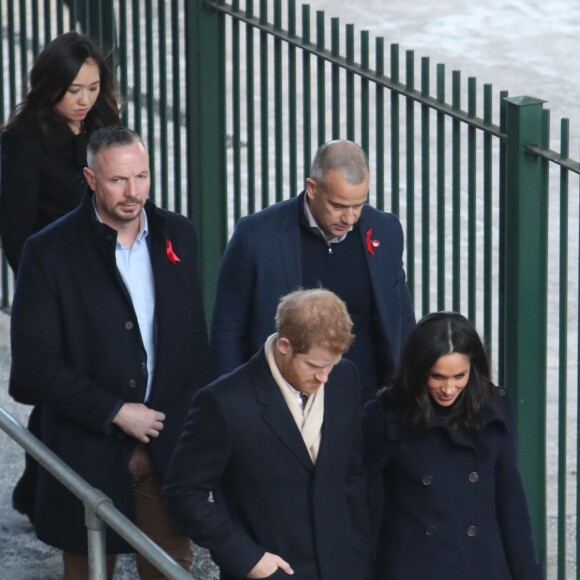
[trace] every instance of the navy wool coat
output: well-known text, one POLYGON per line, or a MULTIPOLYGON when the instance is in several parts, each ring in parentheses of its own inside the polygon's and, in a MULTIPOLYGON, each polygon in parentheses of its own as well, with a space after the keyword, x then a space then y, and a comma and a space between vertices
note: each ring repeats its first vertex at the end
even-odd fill
MULTIPOLYGON (((325 387, 325 402, 322 439, 317 462, 313 464, 297 426, 280 391, 271 374, 262 349, 246 364, 201 390, 194 399, 185 429, 174 455, 164 489, 169 508, 181 527, 196 543, 209 549, 213 559, 220 568, 222 580, 244 579, 266 551, 275 553, 290 563, 294 570, 293 580, 360 580, 363 576, 364 559, 368 553, 368 527, 366 501, 366 486, 362 462, 362 434, 358 377, 354 364, 344 359, 333 370, 325 387), (216 502, 207 499, 211 491, 216 502)), ((269 578, 291 578, 280 570, 269 578)))
MULTIPOLYGON (((131 300, 116 267, 115 256, 116 232, 96 219, 91 197, 87 194, 78 208, 30 238, 25 246, 13 302, 11 321, 12 364, 9 389, 12 396, 23 404, 42 404, 41 429, 43 442, 92 485, 100 489, 112 499, 115 506, 129 517, 133 517, 133 496, 128 464, 135 440, 110 423, 124 402, 143 402, 147 380, 146 355, 131 300)), ((156 312, 156 367, 148 406, 165 413, 164 427, 158 438, 151 439, 148 448, 160 476, 164 477, 169 459, 182 429, 190 402, 197 389, 205 383, 208 345, 198 274, 197 239, 192 223, 182 216, 156 208, 150 201, 145 205, 149 227, 148 243, 155 282, 156 312), (173 264, 165 253, 168 238, 181 261, 173 264)), ((82 503, 45 471, 40 469, 36 496, 36 533, 42 541, 72 553, 86 553, 86 536, 82 503)), ((132 551, 118 536, 108 530, 107 553, 132 551)))
MULTIPOLYGON (((226 248, 220 268, 212 320, 211 340, 215 371, 217 375, 230 371, 248 360, 274 331, 274 320, 279 299, 286 294, 299 288, 303 284, 302 269, 300 223, 304 197, 303 193, 298 197, 275 204, 259 212, 240 219, 226 248)), ((362 244, 365 244, 366 231, 372 230, 372 238, 381 241, 373 256, 365 249, 364 253, 369 273, 380 337, 379 345, 384 346, 383 356, 391 368, 395 368, 402 343, 415 323, 415 319, 403 267, 403 233, 400 223, 394 214, 382 212, 365 203, 358 223, 362 244)))
POLYGON ((505 389, 497 388, 496 407, 489 404, 484 408, 485 427, 476 439, 466 437, 462 430, 449 429, 441 416, 434 415, 428 429, 418 428, 401 434, 401 412, 394 407, 382 412, 377 399, 368 403, 364 411, 365 461, 371 480, 382 472, 385 498, 384 512, 375 549, 374 580, 406 580, 418 578, 426 580, 540 580, 544 575, 536 560, 530 521, 522 480, 518 469, 514 433, 514 413, 513 402, 505 389))

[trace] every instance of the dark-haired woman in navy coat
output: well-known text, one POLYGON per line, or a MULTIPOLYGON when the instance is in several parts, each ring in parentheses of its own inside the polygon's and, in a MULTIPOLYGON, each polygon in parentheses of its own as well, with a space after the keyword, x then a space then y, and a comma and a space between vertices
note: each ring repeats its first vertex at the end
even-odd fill
POLYGON ((366 465, 371 481, 382 477, 384 505, 374 553, 374 580, 526 580, 540 580, 544 576, 536 558, 527 503, 518 467, 514 430, 514 406, 508 392, 491 384, 487 355, 478 334, 462 315, 450 312, 427 314, 412 331, 403 350, 399 370, 384 390, 365 407, 366 465))

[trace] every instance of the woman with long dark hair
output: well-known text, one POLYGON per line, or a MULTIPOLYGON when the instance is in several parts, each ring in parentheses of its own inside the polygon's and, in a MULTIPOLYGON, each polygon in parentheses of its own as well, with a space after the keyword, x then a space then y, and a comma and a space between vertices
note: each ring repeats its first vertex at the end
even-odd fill
POLYGON ((413 578, 428 580, 540 580, 544 574, 536 559, 528 508, 518 467, 514 429, 514 405, 507 391, 492 384, 487 354, 479 336, 467 319, 454 311, 428 314, 417 324, 408 337, 397 373, 374 401, 366 405, 364 419, 367 468, 371 484, 382 476, 383 504, 374 555, 374 580, 407 580, 413 578))
POLYGON ((16 275, 24 242, 29 236, 76 207, 79 203, 86 185, 82 170, 86 164, 86 147, 89 133, 101 127, 120 123, 119 107, 115 94, 113 79, 102 56, 93 42, 87 37, 74 31, 62 34, 47 44, 37 57, 29 73, 29 89, 23 101, 15 108, 3 130, 0 140, 0 237, 7 260, 16 275))

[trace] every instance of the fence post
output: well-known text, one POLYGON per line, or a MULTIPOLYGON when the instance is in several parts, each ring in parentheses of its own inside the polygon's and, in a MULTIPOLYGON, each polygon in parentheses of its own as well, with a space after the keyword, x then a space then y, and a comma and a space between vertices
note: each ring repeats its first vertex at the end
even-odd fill
POLYGON ((543 162, 536 156, 524 150, 527 145, 542 143, 542 118, 543 100, 524 96, 506 98, 506 178, 505 225, 505 245, 503 249, 505 261, 505 317, 503 322, 505 365, 505 385, 513 395, 516 407, 517 437, 520 467, 525 484, 537 548, 542 561, 546 562, 546 472, 545 449, 546 386, 547 234, 547 193, 543 187, 543 162))
POLYGON ((225 114, 225 69, 224 16, 206 1, 185 2, 186 18, 185 28, 187 32, 186 39, 187 113, 187 144, 188 214, 196 226, 200 239, 200 265, 206 312, 209 316, 214 298, 217 272, 227 238, 226 144, 225 114))

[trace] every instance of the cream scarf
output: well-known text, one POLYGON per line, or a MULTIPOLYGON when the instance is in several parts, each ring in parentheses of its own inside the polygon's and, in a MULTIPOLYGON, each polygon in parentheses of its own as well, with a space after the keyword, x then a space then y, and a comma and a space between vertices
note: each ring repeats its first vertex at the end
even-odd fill
POLYGON ((274 351, 277 335, 273 334, 266 339, 265 348, 266 358, 272 375, 282 394, 301 434, 312 461, 315 465, 321 442, 323 418, 324 414, 324 385, 320 386, 314 394, 308 397, 306 407, 303 411, 295 395, 294 391, 287 381, 281 375, 274 358, 274 351))

